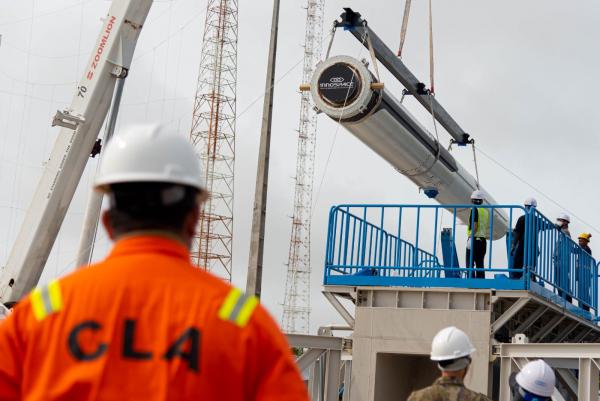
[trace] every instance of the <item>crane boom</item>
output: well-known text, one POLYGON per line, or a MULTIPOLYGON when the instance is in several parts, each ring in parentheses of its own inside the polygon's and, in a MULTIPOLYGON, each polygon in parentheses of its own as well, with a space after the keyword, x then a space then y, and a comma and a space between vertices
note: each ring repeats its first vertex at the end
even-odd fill
POLYGON ((70 108, 57 112, 52 124, 62 127, 55 141, 53 149, 6 264, 0 272, 0 302, 17 301, 37 284, 86 165, 87 161, 107 114, 111 101, 116 79, 127 75, 140 32, 152 4, 152 0, 115 0, 111 5, 82 78, 77 87, 70 108))

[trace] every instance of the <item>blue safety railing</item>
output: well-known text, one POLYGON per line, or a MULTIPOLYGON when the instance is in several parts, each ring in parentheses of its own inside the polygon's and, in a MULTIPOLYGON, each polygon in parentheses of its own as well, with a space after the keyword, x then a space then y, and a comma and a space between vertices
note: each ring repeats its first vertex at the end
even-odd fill
POLYGON ((480 206, 490 214, 488 232, 494 232, 494 224, 501 224, 493 216, 501 216, 509 230, 504 240, 487 241, 483 270, 463 266, 473 266, 475 252, 469 252, 469 258, 461 258, 469 241, 473 244, 475 233, 468 239, 465 226, 456 215, 469 216, 469 210, 475 210, 473 205, 342 205, 332 207, 330 211, 326 251, 324 284, 329 285, 369 285, 425 287, 485 288, 534 291, 554 301, 577 309, 584 317, 597 311, 599 265, 593 258, 566 235, 558 230, 552 222, 536 210, 510 205, 480 206), (512 228, 523 215, 524 237, 514 235, 512 228), (443 255, 441 262, 437 255, 443 255))
POLYGON ((558 296, 571 304, 576 299, 578 306, 585 310, 596 310, 598 297, 598 264, 594 258, 584 250, 566 234, 558 230, 553 223, 535 209, 531 209, 525 216, 526 225, 525 264, 528 268, 531 282, 546 287, 551 287, 558 296))

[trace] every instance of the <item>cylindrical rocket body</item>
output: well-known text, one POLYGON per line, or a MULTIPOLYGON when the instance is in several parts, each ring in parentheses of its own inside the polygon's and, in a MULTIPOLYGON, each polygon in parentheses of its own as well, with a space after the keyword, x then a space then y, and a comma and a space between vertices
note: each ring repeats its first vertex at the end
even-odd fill
MULTIPOLYGON (((398 171, 407 177, 423 190, 437 191, 436 200, 443 205, 470 204, 470 194, 478 187, 476 181, 428 131, 409 113, 405 107, 386 90, 371 89, 371 84, 377 80, 362 62, 347 56, 335 56, 321 63, 316 67, 311 84, 311 93, 317 108, 339 123, 392 165, 398 171)), ((492 239, 498 239, 504 236, 509 228, 506 213, 500 210, 494 210, 492 239)), ((468 223, 470 208, 457 210, 457 217, 464 223, 468 223)), ((486 193, 485 204, 495 205, 494 199, 486 193)))

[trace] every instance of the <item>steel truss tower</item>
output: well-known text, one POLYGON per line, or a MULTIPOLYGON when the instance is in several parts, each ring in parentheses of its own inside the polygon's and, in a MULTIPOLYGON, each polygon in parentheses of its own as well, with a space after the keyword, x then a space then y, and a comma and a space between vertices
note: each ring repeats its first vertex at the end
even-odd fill
POLYGON ((208 0, 199 73, 194 106, 190 138, 200 157, 210 197, 201 212, 198 224, 198 232, 192 246, 192 260, 194 264, 230 281, 232 272, 233 214, 236 108, 237 51, 238 33, 238 0, 208 0))
MULTIPOLYGON (((294 203, 285 292, 283 308, 282 327, 288 333, 308 333, 309 329, 310 307, 310 241, 312 194, 317 121, 315 112, 312 108, 309 92, 301 92, 300 117, 298 133, 297 163, 296 170, 294 203)), ((303 82, 310 82, 315 65, 319 61, 321 53, 324 0, 307 0, 307 6, 303 71, 303 82)))

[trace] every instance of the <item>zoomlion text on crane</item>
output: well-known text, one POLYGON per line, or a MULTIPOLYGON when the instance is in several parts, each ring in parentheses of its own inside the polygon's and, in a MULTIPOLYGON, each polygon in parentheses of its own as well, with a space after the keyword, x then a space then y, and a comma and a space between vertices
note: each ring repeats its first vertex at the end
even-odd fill
POLYGON ((92 80, 95 71, 97 67, 99 62, 105 46, 111 34, 114 25, 116 21, 116 16, 111 16, 106 27, 105 31, 105 35, 102 37, 95 54, 94 58, 88 71, 86 77, 88 80, 92 80))

